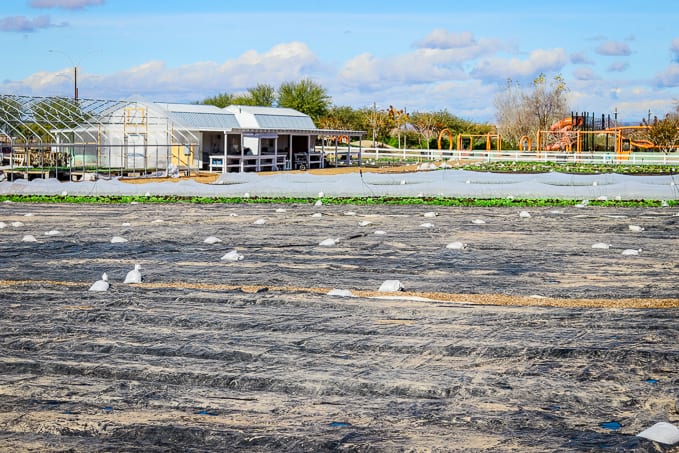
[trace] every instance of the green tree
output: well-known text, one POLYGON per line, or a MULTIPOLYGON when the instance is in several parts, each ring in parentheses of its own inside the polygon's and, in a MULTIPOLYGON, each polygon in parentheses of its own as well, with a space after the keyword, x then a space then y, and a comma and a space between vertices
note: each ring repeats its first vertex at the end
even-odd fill
POLYGON ((327 114, 330 106, 331 99, 325 88, 309 79, 304 79, 299 82, 283 82, 278 89, 278 107, 284 107, 291 108, 306 114, 315 122, 327 114))
POLYGON ((642 124, 649 126, 646 133, 646 139, 653 143, 658 149, 664 153, 668 153, 679 148, 679 107, 676 112, 667 114, 663 119, 658 119, 656 115, 650 123, 646 119, 642 120, 642 124))
POLYGON ((443 128, 446 128, 455 134, 485 134, 493 132, 493 126, 482 123, 477 123, 464 119, 452 114, 446 110, 441 110, 443 111, 434 112, 434 115, 443 128))
POLYGON ((231 105, 253 106, 256 105, 253 100, 251 96, 247 93, 243 93, 241 94, 237 94, 233 96, 231 103, 231 105))
POLYGON ((276 105, 276 91, 274 87, 270 85, 266 84, 259 84, 254 87, 248 89, 248 93, 253 103, 250 105, 270 107, 276 105))
POLYGON ((264 84, 258 84, 256 87, 248 88, 247 92, 233 96, 231 100, 232 105, 262 106, 266 107, 270 107, 274 105, 276 101, 276 94, 275 90, 272 86, 264 84))
POLYGON ((359 124, 358 129, 367 131, 368 135, 373 141, 375 146, 379 147, 378 141, 384 143, 388 140, 390 131, 393 126, 393 122, 388 115, 387 110, 377 109, 375 104, 371 107, 364 107, 358 111, 360 123, 359 124))
POLYGON ((318 123, 321 128, 345 130, 362 130, 362 123, 361 112, 356 110, 349 106, 337 106, 333 105, 329 109, 327 114, 321 118, 320 118, 318 123))
POLYGON ((92 117, 82 111, 77 101, 70 98, 54 97, 52 98, 46 98, 32 106, 33 120, 32 124, 27 123, 30 128, 45 141, 50 141, 50 132, 56 129, 63 129, 74 128, 88 122, 92 117))
POLYGON ((234 101, 235 96, 231 94, 227 93, 221 93, 214 96, 205 99, 199 103, 207 105, 213 105, 222 108, 236 103, 234 101))
POLYGON ((427 112, 413 112, 410 116, 412 124, 419 137, 421 147, 425 147, 426 149, 430 149, 430 145, 433 139, 438 136, 439 132, 443 129, 443 124, 435 114, 427 112))
POLYGON ((245 93, 237 94, 221 93, 215 96, 209 97, 198 103, 212 105, 222 108, 231 105, 268 106, 267 107, 273 106, 276 102, 276 92, 273 86, 265 84, 259 84, 254 87, 248 88, 245 93))
POLYGON ((0 136, 4 136, 6 134, 12 136, 16 136, 23 135, 23 131, 21 129, 21 125, 22 109, 20 103, 15 99, 9 96, 2 96, 0 99, 0 136))

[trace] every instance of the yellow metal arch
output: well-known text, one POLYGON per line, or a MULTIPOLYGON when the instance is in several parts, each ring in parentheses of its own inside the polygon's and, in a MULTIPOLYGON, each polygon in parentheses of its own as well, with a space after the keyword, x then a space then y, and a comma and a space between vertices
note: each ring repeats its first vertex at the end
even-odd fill
POLYGON ((526 135, 523 136, 519 138, 519 148, 522 152, 524 150, 523 147, 523 143, 526 142, 527 144, 527 149, 525 150, 530 151, 532 148, 532 142, 530 138, 526 135))
POLYGON ((452 150, 453 148, 454 137, 452 132, 447 128, 445 128, 440 131, 438 138, 438 149, 441 150, 442 148, 442 140, 443 136, 447 133, 449 141, 449 150, 452 150))

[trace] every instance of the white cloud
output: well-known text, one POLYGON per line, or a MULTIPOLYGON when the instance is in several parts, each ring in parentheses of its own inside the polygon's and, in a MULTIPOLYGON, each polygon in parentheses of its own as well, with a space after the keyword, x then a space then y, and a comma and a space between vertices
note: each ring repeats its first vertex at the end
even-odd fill
POLYGON ((629 64, 628 62, 624 62, 618 61, 620 62, 614 62, 609 65, 607 69, 608 72, 622 72, 629 68, 629 64))
POLYGON ((623 93, 621 88, 617 87, 611 87, 610 81, 601 79, 583 80, 574 79, 568 84, 569 90, 568 96, 571 107, 574 111, 580 111, 595 112, 595 114, 605 114, 612 113, 618 100, 615 98, 623 93))
POLYGON ((418 43, 419 48, 411 52, 388 58, 379 58, 369 53, 363 53, 346 62, 338 73, 337 80, 344 87, 362 90, 377 89, 385 83, 414 84, 430 83, 451 80, 464 80, 470 78, 464 69, 465 65, 471 66, 478 58, 508 49, 506 44, 494 39, 476 39, 470 32, 452 33, 442 29, 436 29, 418 43))
POLYGON ((508 45, 496 39, 481 39, 468 46, 452 47, 445 49, 425 49, 417 51, 422 55, 434 59, 440 63, 455 64, 461 64, 488 55, 492 55, 500 51, 511 50, 508 45))
MULTIPOLYGON (((673 99, 675 87, 679 87, 679 38, 672 40, 670 48, 677 61, 655 76, 654 85, 641 92, 642 83, 632 87, 622 76, 611 82, 613 74, 606 74, 606 65, 613 61, 607 71, 622 71, 628 68, 627 58, 606 58, 596 66, 592 59, 602 60, 594 51, 570 53, 560 48, 538 49, 526 54, 519 53, 515 47, 499 40, 478 37, 469 32, 452 32, 437 28, 411 48, 384 58, 372 52, 355 54, 339 62, 332 60, 323 61, 303 42, 289 42, 273 46, 266 50, 248 50, 223 61, 197 61, 179 67, 158 59, 115 72, 98 75, 81 72, 78 78, 80 96, 84 98, 119 99, 138 95, 149 100, 175 102, 194 102, 222 92, 240 93, 261 82, 277 87, 283 81, 296 81, 308 77, 325 87, 335 105, 349 105, 356 108, 377 104, 380 109, 391 104, 409 111, 433 111, 446 109, 455 115, 482 121, 494 118, 495 114, 492 100, 500 84, 511 78, 522 83, 530 82, 539 74, 568 73, 569 98, 576 100, 578 109, 603 113, 612 112, 615 106, 659 99, 673 99), (597 72, 608 78, 603 81, 597 72)), ((20 81, 0 82, 0 92, 46 96, 53 95, 71 96, 73 89, 73 67, 59 71, 36 73, 20 81)), ((600 48, 612 54, 629 52, 629 47, 614 47, 604 40, 600 48)))
POLYGON ((606 41, 598 46, 595 50, 597 54, 608 56, 626 56, 631 55, 631 51, 629 46, 627 43, 615 41, 606 41))
POLYGON ((254 86, 258 83, 267 83, 275 86, 285 81, 294 81, 312 75, 321 68, 321 64, 316 56, 306 44, 299 42, 292 42, 274 46, 269 51, 262 53, 252 50, 246 52, 236 59, 227 61, 217 68, 217 76, 223 80, 228 80, 231 85, 239 89, 245 89, 254 86))
POLYGON ((590 65, 595 63, 584 53, 582 52, 577 52, 570 55, 570 59, 571 63, 576 64, 586 64, 590 65))
POLYGON ((362 85, 366 87, 373 87, 380 84, 380 60, 373 55, 368 53, 363 53, 348 61, 340 71, 337 78, 349 85, 362 85))
MULTIPOLYGON (((196 101, 220 92, 234 93, 243 91, 260 83, 266 83, 276 86, 285 81, 295 81, 311 76, 319 65, 317 58, 306 45, 294 42, 275 46, 266 52, 249 51, 236 58, 220 64, 215 62, 198 62, 174 68, 167 67, 163 61, 152 61, 115 73, 99 76, 83 73, 79 74, 79 90, 82 97, 107 98, 126 98, 132 95, 141 94, 154 100, 166 101, 196 101)), ((0 90, 19 93, 55 95, 57 90, 63 91, 72 80, 69 69, 55 73, 39 72, 20 82, 5 83, 0 86, 0 90)))
POLYGON ((438 49, 446 49, 464 47, 468 47, 476 44, 476 40, 471 32, 466 32, 456 33, 450 32, 444 29, 435 29, 428 35, 425 38, 418 42, 418 46, 423 48, 438 49))
POLYGON ((373 101, 378 109, 384 109, 391 105, 399 108, 404 108, 409 112, 430 112, 446 110, 453 114, 464 118, 485 121, 494 117, 495 113, 492 102, 485 102, 486 98, 492 100, 495 93, 495 87, 476 80, 467 79, 446 81, 420 85, 406 84, 383 84, 368 93, 357 90, 341 90, 333 94, 333 100, 336 105, 349 105, 357 107, 373 107, 373 101))
POLYGON ((524 79, 533 77, 542 72, 552 72, 561 70, 568 62, 568 57, 564 49, 560 48, 548 50, 538 49, 531 52, 527 60, 495 58, 487 59, 479 63, 471 72, 472 76, 491 81, 503 81, 509 78, 516 79, 524 79))
POLYGON ((75 9, 80 9, 89 6, 103 5, 105 2, 105 0, 31 0, 30 6, 34 8, 52 8, 75 9))
POLYGON ((73 72, 66 70, 63 70, 52 73, 48 72, 40 72, 33 74, 21 82, 22 85, 30 88, 31 92, 37 93, 41 93, 45 90, 49 90, 54 86, 60 86, 71 85, 73 82, 73 72))
MULTIPOLYGON (((163 86, 167 87, 168 72, 163 61, 151 61, 110 76, 109 80, 121 86, 125 85, 129 87, 133 87, 138 90, 146 91, 150 90, 153 91, 163 86)), ((108 79, 104 78, 105 82, 108 79)))
POLYGON ((479 80, 470 79, 465 81, 457 81, 443 82, 426 91, 431 106, 430 111, 446 109, 452 113, 464 118, 470 118, 480 120, 487 120, 495 117, 495 108, 493 105, 492 100, 496 93, 496 87, 492 85, 484 84, 479 80))
POLYGON ((581 80, 585 81, 590 80, 597 80, 601 78, 596 75, 590 67, 579 67, 574 70, 572 74, 577 80, 581 80))
POLYGON ((58 26, 64 26, 68 24, 64 23, 58 25, 52 24, 49 16, 42 15, 44 16, 38 16, 32 19, 22 16, 16 16, 0 18, 0 31, 11 32, 20 32, 24 33, 29 32, 33 32, 42 29, 58 26))
POLYGON ((466 55, 461 55, 457 50, 449 51, 434 49, 419 49, 414 52, 387 59, 379 59, 371 54, 364 53, 348 61, 340 70, 338 74, 338 81, 346 86, 368 88, 374 89, 385 83, 393 83, 416 84, 455 79, 467 79, 467 75, 460 67, 466 55))
POLYGON ((613 86, 610 79, 586 80, 576 80, 569 81, 569 97, 573 111, 583 111, 594 112, 598 115, 603 114, 612 116, 617 108, 619 121, 628 121, 635 122, 646 116, 649 109, 655 112, 668 112, 672 110, 674 96, 671 90, 654 88, 631 81, 619 80, 613 86))
POLYGON ((644 87, 632 87, 631 89, 630 87, 630 92, 635 96, 639 97, 642 96, 646 96, 650 95, 651 91, 648 88, 644 87))
POLYGON ((673 60, 678 63, 679 63, 679 38, 676 38, 672 41, 670 49, 673 54, 673 60))
POLYGON ((674 101, 668 98, 656 99, 651 99, 645 98, 643 99, 634 99, 627 101, 619 102, 616 104, 619 114, 624 115, 624 118, 629 121, 641 121, 642 118, 646 118, 650 109, 651 114, 660 117, 664 116, 664 114, 674 110, 674 101))
POLYGON ((679 63, 672 63, 662 72, 656 75, 655 81, 657 86, 662 87, 679 87, 679 63))
POLYGON ((269 51, 261 53, 254 50, 247 51, 237 58, 220 64, 213 62, 199 62, 168 70, 163 70, 156 82, 151 79, 152 83, 159 83, 168 88, 177 89, 201 85, 201 89, 208 91, 217 91, 238 92, 254 86, 258 83, 267 83, 275 86, 284 81, 301 79, 312 71, 313 67, 318 64, 317 58, 306 45, 298 42, 275 45, 269 51))

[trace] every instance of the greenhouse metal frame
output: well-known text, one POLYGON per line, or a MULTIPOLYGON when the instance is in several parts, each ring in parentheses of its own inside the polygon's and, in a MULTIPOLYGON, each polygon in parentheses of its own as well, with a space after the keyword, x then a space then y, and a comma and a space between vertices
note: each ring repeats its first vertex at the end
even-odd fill
POLYGON ((167 175, 168 169, 185 169, 190 172, 196 156, 200 155, 200 138, 195 130, 190 130, 170 118, 166 111, 149 103, 132 100, 77 99, 61 97, 45 97, 10 95, 0 95, 0 143, 2 147, 3 170, 11 180, 17 176, 28 178, 32 173, 45 177, 67 178, 75 180, 85 178, 91 173, 98 176, 155 174, 167 175))

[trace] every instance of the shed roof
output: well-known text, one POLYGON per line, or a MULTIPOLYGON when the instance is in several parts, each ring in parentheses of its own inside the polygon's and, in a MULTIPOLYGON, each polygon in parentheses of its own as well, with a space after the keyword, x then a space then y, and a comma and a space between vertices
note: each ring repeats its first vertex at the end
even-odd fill
POLYGON ((155 105, 165 111, 169 119, 187 129, 194 129, 206 131, 224 131, 239 127, 239 122, 234 114, 214 105, 196 104, 155 103, 155 105))
POLYGON ((228 111, 235 113, 247 113, 255 115, 277 115, 296 116, 307 117, 309 116, 292 108, 280 107, 252 106, 245 105, 230 105, 222 109, 228 111))
POLYGON ((202 113, 223 113, 223 109, 213 105, 207 104, 192 104, 170 103, 154 102, 154 106, 155 105, 161 108, 170 112, 179 112, 202 113))
POLYGON ((169 118, 188 129, 228 131, 240 127, 235 115, 226 113, 208 113, 186 112, 169 112, 169 118))
POLYGON ((284 130, 312 129, 316 128, 311 118, 307 115, 291 108, 252 106, 232 105, 224 108, 224 110, 231 112, 237 117, 240 127, 247 128, 273 129, 284 130))
MULTIPOLYGON (((324 136, 331 136, 338 137, 342 136, 357 137, 355 136, 361 137, 365 135, 366 131, 335 129, 319 129, 314 127, 310 129, 287 129, 283 132, 295 135, 324 136)), ((269 129, 265 128, 238 128, 233 130, 233 132, 254 136, 279 135, 283 131, 279 128, 273 128, 269 129)))

